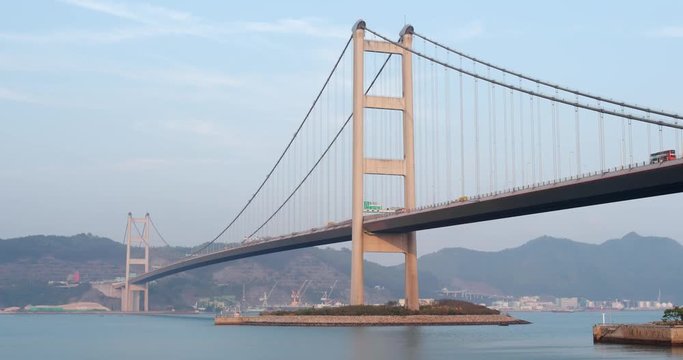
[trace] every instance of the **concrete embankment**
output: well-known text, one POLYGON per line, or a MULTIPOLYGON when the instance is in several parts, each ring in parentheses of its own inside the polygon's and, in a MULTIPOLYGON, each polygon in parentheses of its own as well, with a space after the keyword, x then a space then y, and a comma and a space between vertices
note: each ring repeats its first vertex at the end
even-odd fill
POLYGON ((683 346, 683 326, 679 325, 638 324, 600 324, 593 327, 593 339, 594 343, 609 343, 632 344, 654 345, 677 346, 683 346))
POLYGON ((423 325, 504 325, 529 324, 529 322, 504 315, 419 315, 397 316, 326 316, 304 315, 287 315, 281 316, 265 315, 253 317, 215 317, 215 325, 252 325, 275 326, 400 326, 423 325))

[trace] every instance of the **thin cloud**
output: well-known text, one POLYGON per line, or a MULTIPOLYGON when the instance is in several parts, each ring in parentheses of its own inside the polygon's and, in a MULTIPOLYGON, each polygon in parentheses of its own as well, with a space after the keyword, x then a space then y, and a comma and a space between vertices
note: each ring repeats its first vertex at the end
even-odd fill
POLYGON ((0 40, 15 42, 46 43, 114 43, 129 40, 146 38, 171 34, 168 30, 158 28, 138 27, 133 28, 122 28, 105 31, 66 31, 62 32, 58 31, 45 34, 11 33, 0 33, 0 40))
POLYGON ((197 20, 192 14, 163 7, 142 3, 127 4, 88 0, 62 0, 63 3, 112 16, 147 24, 156 24, 168 22, 184 22, 197 20))
POLYGON ((105 168, 111 169, 118 172, 125 172, 123 173, 135 172, 160 171, 175 167, 177 168, 181 168, 223 165, 228 164, 224 160, 216 158, 171 158, 149 157, 136 157, 122 160, 113 164, 103 164, 105 168))
POLYGON ((221 132, 215 123, 207 121, 194 120, 192 121, 169 121, 164 124, 166 128, 173 131, 177 131, 187 133, 204 136, 223 136, 222 130, 221 132))
POLYGON ((134 172, 143 171, 158 170, 170 166, 173 162, 167 159, 155 158, 132 158, 120 162, 114 165, 114 169, 118 171, 125 172, 134 172))
POLYGON ((54 97, 47 94, 29 94, 19 91, 0 87, 0 102, 5 101, 52 107, 83 109, 102 109, 101 107, 88 103, 83 102, 82 99, 74 101, 68 101, 56 100, 54 97))
MULTIPOLYGON (((208 144, 213 146, 218 145, 222 147, 241 148, 248 146, 250 142, 239 136, 234 129, 228 129, 217 122, 205 120, 188 119, 190 120, 169 120, 161 122, 160 128, 164 129, 170 133, 184 137, 193 136, 200 140, 204 144, 208 144)), ((150 125, 142 125, 147 128, 150 125)))
POLYGON ((321 19, 311 18, 294 19, 290 18, 280 19, 269 22, 252 21, 220 22, 214 22, 203 19, 190 13, 163 7, 140 3, 129 4, 90 0, 61 0, 64 4, 115 17, 135 24, 102 31, 85 30, 67 31, 55 31, 48 33, 37 34, 25 33, 0 33, 0 41, 47 43, 64 43, 68 42, 79 43, 110 43, 164 36, 191 36, 218 40, 230 35, 243 34, 265 34, 298 35, 325 38, 344 38, 349 32, 339 27, 325 24, 321 19))
POLYGON ((193 68, 170 68, 162 70, 143 70, 145 71, 123 70, 113 72, 123 77, 139 80, 154 81, 164 83, 169 83, 201 88, 239 87, 242 83, 239 79, 222 73, 213 72, 209 72, 193 68))
POLYGON ((666 27, 661 27, 650 32, 651 36, 662 38, 683 38, 683 26, 664 26, 666 27))
POLYGON ((485 33, 485 29, 483 23, 480 21, 473 21, 461 27, 454 30, 452 36, 457 40, 463 41, 464 40, 468 40, 480 37, 485 33))
POLYGON ((0 101, 8 101, 26 103, 33 103, 35 104, 40 102, 33 96, 5 88, 0 88, 0 101))
POLYGON ((343 38, 348 36, 349 31, 334 27, 329 27, 322 25, 320 20, 314 19, 283 19, 273 22, 249 22, 243 23, 244 29, 248 32, 277 33, 284 34, 301 34, 314 37, 328 37, 343 38))
MULTIPOLYGON (((53 59, 39 59, 31 57, 4 53, 0 53, 0 71, 46 72, 62 73, 67 72, 95 73, 142 81, 149 83, 169 84, 209 89, 232 88, 243 86, 245 82, 244 79, 219 71, 210 71, 187 65, 177 65, 164 67, 158 66, 154 68, 138 68, 122 67, 115 63, 97 64, 81 61, 77 58, 53 59)), ((4 91, 9 93, 9 89, 4 91)))

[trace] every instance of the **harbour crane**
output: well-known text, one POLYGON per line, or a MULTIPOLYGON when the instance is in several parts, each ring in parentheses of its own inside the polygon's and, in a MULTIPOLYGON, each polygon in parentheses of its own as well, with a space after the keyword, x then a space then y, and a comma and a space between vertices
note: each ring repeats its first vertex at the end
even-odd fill
POLYGON ((300 305, 301 300, 311 281, 309 280, 304 280, 304 281, 298 290, 292 290, 291 297, 292 300, 290 305, 295 307, 300 305))
POLYGON ((268 293, 264 292, 264 295, 258 299, 260 300, 258 301, 262 301, 262 306, 263 308, 267 308, 268 306, 268 300, 277 285, 279 280, 276 280, 276 281, 268 293))
POLYGON ((332 301, 332 296, 333 290, 334 290, 337 283, 337 280, 335 280, 329 291, 324 291, 321 300, 324 305, 329 305, 332 301))

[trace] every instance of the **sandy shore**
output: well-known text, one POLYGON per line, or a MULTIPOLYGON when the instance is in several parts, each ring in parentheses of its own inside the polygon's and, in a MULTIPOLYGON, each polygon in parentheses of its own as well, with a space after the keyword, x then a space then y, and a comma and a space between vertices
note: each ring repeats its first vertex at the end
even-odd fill
POLYGON ((280 316, 267 315, 252 317, 215 317, 215 325, 251 325, 284 326, 396 326, 419 325, 503 325, 528 324, 529 322, 504 315, 420 315, 398 316, 308 316, 292 315, 280 316))

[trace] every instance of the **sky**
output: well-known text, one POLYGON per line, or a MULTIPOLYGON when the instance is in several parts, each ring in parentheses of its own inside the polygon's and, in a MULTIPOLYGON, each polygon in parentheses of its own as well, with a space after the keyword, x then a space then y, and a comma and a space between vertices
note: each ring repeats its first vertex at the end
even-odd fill
MULTIPOLYGON (((396 35, 407 21, 421 33, 480 58, 543 79, 617 99, 681 113, 683 72, 678 71, 683 53, 683 3, 676 1, 589 1, 555 2, 533 1, 429 2, 284 2, 148 1, 57 0, 0 2, 0 239, 39 234, 68 235, 85 232, 122 240, 128 211, 141 215, 148 211, 171 244, 188 245, 207 241, 218 233, 253 191, 272 164, 305 113, 357 18, 385 34, 396 35)), ((490 251, 517 246, 545 234, 594 244, 635 231, 645 235, 668 236, 683 242, 683 229, 678 224, 682 194, 420 232, 419 254, 457 246, 490 251)), ((377 256, 377 261, 396 262, 396 256, 377 256)))

